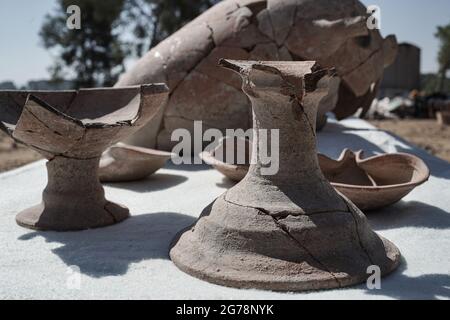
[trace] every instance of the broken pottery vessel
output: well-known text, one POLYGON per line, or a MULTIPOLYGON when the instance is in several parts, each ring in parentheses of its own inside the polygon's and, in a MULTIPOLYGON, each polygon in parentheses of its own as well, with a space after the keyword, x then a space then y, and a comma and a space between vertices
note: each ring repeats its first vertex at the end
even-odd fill
POLYGON ((270 60, 293 61, 314 60, 324 67, 334 67, 341 81, 335 84, 340 88, 334 96, 329 95, 329 101, 324 101, 319 104, 318 126, 324 126, 326 122, 326 111, 333 111, 339 120, 352 115, 360 108, 367 112, 375 96, 384 68, 395 60, 397 49, 395 36, 382 37, 378 29, 369 30, 367 23, 369 18, 366 6, 357 0, 223 0, 157 45, 138 61, 134 67, 121 76, 117 86, 132 85, 155 82, 167 82, 171 90, 167 106, 146 129, 140 131, 126 142, 130 144, 170 151, 176 143, 170 139, 173 131, 182 127, 194 133, 194 120, 201 120, 205 128, 218 128, 225 134, 226 129, 251 129, 252 119, 250 100, 242 93, 239 76, 216 67, 219 58, 246 60, 270 60))
POLYGON ((100 161, 99 176, 101 182, 125 182, 141 180, 147 177, 163 167, 168 160, 172 158, 172 153, 168 152, 145 148, 132 146, 121 143, 118 143, 107 150, 103 155, 100 161))
POLYGON ((319 161, 321 169, 325 176, 335 188, 351 200, 356 206, 362 210, 372 210, 381 208, 398 202, 415 188, 427 181, 430 175, 430 171, 424 162, 416 156, 404 153, 386 154, 363 159, 363 151, 355 152, 345 149, 338 160, 334 160, 329 158, 324 155, 319 154, 319 161))
MULTIPOLYGON (((379 209, 394 204, 402 199, 414 189, 428 180, 430 173, 425 163, 418 157, 404 153, 386 154, 362 160, 363 151, 355 152, 345 149, 337 161, 322 154, 318 154, 320 168, 330 184, 343 194, 361 210, 366 211, 379 209)), ((224 147, 222 142, 215 150, 202 152, 200 156, 206 163, 212 166, 232 181, 239 182, 245 177, 249 169, 250 162, 238 164, 234 161, 223 161, 222 158, 216 157, 216 152, 224 147)), ((247 151, 251 153, 251 146, 249 141, 245 140, 247 151)))
POLYGON ((220 141, 219 145, 212 151, 204 150, 199 156, 205 163, 212 166, 232 181, 238 182, 242 180, 248 172, 252 151, 250 142, 248 139, 232 137, 226 137, 220 141), (230 149, 233 151, 233 157, 227 157, 230 149), (242 146, 242 151, 238 150, 240 143, 242 146), (238 161, 240 156, 242 156, 242 161, 238 161))
POLYGON ((244 179, 217 199, 205 209, 195 225, 175 239, 170 253, 171 259, 181 270, 201 279, 217 284, 241 288, 254 288, 284 291, 293 291, 337 288, 364 282, 367 278, 367 266, 378 265, 383 275, 390 273, 399 265, 400 253, 396 246, 372 231, 366 218, 358 208, 345 197, 337 193, 321 173, 316 152, 315 120, 319 103, 327 94, 333 75, 329 69, 321 69, 313 62, 272 62, 222 61, 221 65, 232 70, 239 72, 243 79, 243 90, 252 101, 254 120, 253 151, 251 168, 244 179), (267 165, 261 161, 264 141, 259 134, 261 129, 279 129, 279 171, 273 175, 263 175, 267 165))
POLYGON ((19 225, 32 229, 61 231, 86 229, 110 225, 122 221, 130 215, 128 209, 105 199, 104 190, 99 181, 98 174, 99 160, 102 153, 106 148, 133 133, 149 121, 167 100, 168 88, 164 83, 121 88, 85 89, 77 91, 0 91, 0 127, 8 133, 17 141, 25 144, 47 158, 48 183, 43 193, 43 198, 41 203, 18 214, 16 220, 19 225))

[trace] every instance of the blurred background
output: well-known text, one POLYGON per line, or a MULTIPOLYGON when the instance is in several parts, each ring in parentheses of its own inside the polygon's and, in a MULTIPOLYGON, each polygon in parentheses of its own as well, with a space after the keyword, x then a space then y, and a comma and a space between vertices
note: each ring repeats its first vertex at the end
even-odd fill
MULTIPOLYGON (((0 37, 2 44, 0 51, 0 89, 12 89, 55 90, 114 85, 119 76, 152 47, 220 0, 0 0, 0 37), (82 28, 73 33, 66 26, 67 15, 66 8, 73 4, 79 5, 83 13, 82 28)), ((450 161, 450 63, 450 0, 444 0, 387 0, 361 0, 366 5, 377 5, 380 9, 382 35, 395 34, 399 43, 399 52, 396 62, 386 70, 379 94, 365 118, 379 128, 391 131, 437 156, 450 161)), ((4 134, 0 132, 0 172, 5 171, 38 159, 39 155, 15 143, 4 134)))

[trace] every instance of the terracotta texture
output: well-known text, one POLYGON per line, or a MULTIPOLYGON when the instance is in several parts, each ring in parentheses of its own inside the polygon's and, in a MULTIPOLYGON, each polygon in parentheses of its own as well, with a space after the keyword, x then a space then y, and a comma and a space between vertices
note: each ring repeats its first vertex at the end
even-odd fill
MULTIPOLYGON (((414 189, 428 180, 430 173, 425 163, 418 157, 408 154, 402 153, 386 154, 366 159, 362 159, 363 151, 355 152, 345 149, 338 160, 331 159, 324 155, 318 154, 320 168, 331 185, 348 198, 361 210, 366 211, 379 209, 394 204, 402 199, 414 189)), ((212 166, 232 181, 239 182, 245 177, 249 169, 250 163, 239 164, 235 161, 227 162, 217 158, 214 153, 224 147, 222 142, 213 152, 203 151, 200 156, 204 162, 212 166)), ((248 150, 251 154, 251 144, 246 140, 248 150)))
POLYGON ((88 89, 76 91, 60 91, 56 92, 38 91, 0 91, 0 127, 18 141, 37 151, 47 158, 48 183, 43 193, 42 203, 18 214, 16 220, 19 225, 33 229, 63 231, 101 227, 119 222, 128 217, 128 209, 106 200, 104 196, 104 191, 98 179, 98 168, 100 156, 105 149, 135 132, 157 114, 158 110, 167 101, 168 89, 164 83, 123 88, 88 89))
POLYGON ((204 129, 251 128, 252 122, 250 102, 241 91, 239 78, 230 71, 217 68, 217 61, 221 58, 247 60, 271 60, 290 61, 315 60, 323 67, 335 67, 339 78, 334 79, 334 85, 339 87, 339 94, 329 96, 329 101, 319 104, 319 126, 326 123, 325 112, 332 110, 341 118, 351 115, 360 107, 368 109, 376 91, 376 85, 382 76, 384 67, 392 63, 395 58, 397 45, 394 35, 383 39, 378 30, 369 30, 366 25, 368 15, 366 7, 357 0, 224 0, 175 33, 150 51, 128 72, 121 77, 116 86, 133 85, 152 82, 167 82, 171 90, 169 101, 164 113, 155 118, 155 123, 126 141, 131 144, 158 149, 171 150, 175 142, 171 142, 171 134, 175 129, 184 128, 193 131, 193 120, 202 120, 204 129))
POLYGON ((251 145, 249 140, 241 138, 225 137, 214 150, 210 151, 205 150, 200 154, 200 158, 207 164, 211 165, 225 176, 233 181, 238 182, 242 180, 248 172, 252 150, 251 145), (235 156, 231 161, 227 161, 227 148, 233 148, 233 153, 235 156), (244 152, 244 157, 242 162, 239 162, 237 158, 238 152, 244 152), (240 142, 244 145, 244 150, 239 151, 237 147, 240 142))
POLYGON ((335 188, 351 200, 356 206, 362 210, 372 210, 381 208, 398 202, 415 188, 428 180, 430 173, 428 168, 422 160, 412 155, 402 153, 386 154, 365 159, 361 158, 364 152, 360 151, 356 153, 345 149, 338 160, 331 159, 323 155, 319 154, 319 160, 320 166, 325 176, 335 188))
POLYGON ((140 180, 144 179, 162 168, 168 160, 172 158, 172 153, 145 148, 130 146, 122 143, 118 143, 107 150, 103 155, 100 161, 99 176, 101 182, 126 182, 140 180))
POLYGON ((337 288, 364 282, 368 278, 367 267, 373 265, 379 266, 384 276, 399 266, 400 252, 392 243, 373 232, 361 211, 345 197, 337 193, 320 171, 316 151, 315 120, 321 100, 326 98, 333 75, 329 70, 319 68, 315 62, 264 62, 222 61, 222 65, 240 73, 243 78, 243 90, 252 101, 254 120, 254 135, 252 161, 249 172, 243 180, 217 199, 205 209, 195 225, 175 239, 170 254, 173 261, 180 269, 194 276, 217 284, 242 288, 256 288, 272 290, 291 291, 337 288), (262 142, 258 134, 259 129, 280 128, 279 159, 279 171, 274 175, 263 175, 264 166, 261 161, 262 142))

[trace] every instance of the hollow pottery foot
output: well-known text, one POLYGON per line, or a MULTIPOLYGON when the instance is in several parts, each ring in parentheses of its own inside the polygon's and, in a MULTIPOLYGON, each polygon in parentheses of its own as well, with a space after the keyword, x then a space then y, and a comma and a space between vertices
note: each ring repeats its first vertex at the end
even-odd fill
POLYGON ((281 291, 296 291, 338 288, 364 282, 368 278, 367 267, 374 265, 380 268, 382 275, 388 274, 399 265, 400 253, 396 246, 372 231, 363 213, 345 197, 337 193, 323 175, 319 167, 316 149, 315 125, 318 105, 332 93, 330 82, 334 81, 333 73, 329 70, 320 69, 314 62, 256 62, 223 60, 221 65, 240 73, 244 80, 243 89, 252 102, 254 119, 253 157, 249 171, 245 178, 206 208, 195 225, 175 238, 170 254, 171 259, 182 270, 198 278, 217 284, 241 288, 254 288, 281 291), (263 163, 263 151, 279 145, 279 170, 270 174, 264 171, 269 166, 263 163), (264 140, 260 129, 279 129, 279 141, 264 140))
POLYGON ((84 160, 72 159, 61 157, 56 157, 47 163, 48 183, 43 193, 43 199, 41 203, 19 213, 16 218, 17 224, 31 229, 61 231, 80 230, 107 226, 120 222, 129 217, 129 209, 106 200, 104 196, 104 190, 97 176, 99 158, 84 160))

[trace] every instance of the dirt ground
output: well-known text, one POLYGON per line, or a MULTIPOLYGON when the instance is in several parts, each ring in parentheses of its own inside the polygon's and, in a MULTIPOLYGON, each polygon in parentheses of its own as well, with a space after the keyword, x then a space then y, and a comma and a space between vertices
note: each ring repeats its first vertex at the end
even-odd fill
POLYGON ((435 120, 415 120, 408 119, 406 120, 385 120, 369 121, 374 125, 383 130, 389 131, 418 146, 439 158, 446 160, 450 162, 450 126, 440 127, 435 120))
MULTIPOLYGON (((369 121, 374 125, 381 129, 389 131, 422 148, 434 155, 450 162, 450 127, 446 127, 442 128, 438 126, 434 120, 383 120, 381 121, 369 121)), ((0 131, 0 172, 2 172, 16 168, 42 158, 39 154, 24 146, 16 144, 4 133, 0 131)))
POLYGON ((14 143, 12 139, 4 133, 5 132, 0 131, 0 172, 7 171, 21 166, 39 159, 42 157, 37 153, 24 146, 14 143))

